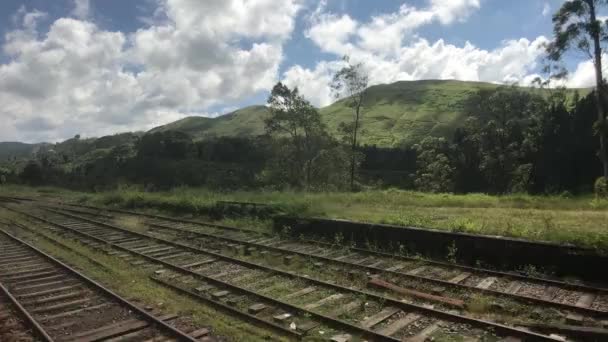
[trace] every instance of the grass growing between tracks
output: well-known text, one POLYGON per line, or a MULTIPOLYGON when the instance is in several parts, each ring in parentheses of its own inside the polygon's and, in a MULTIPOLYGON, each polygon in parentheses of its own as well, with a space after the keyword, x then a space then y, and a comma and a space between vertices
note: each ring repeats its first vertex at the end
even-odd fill
MULTIPOLYGON (((235 319, 186 297, 177 294, 160 286, 149 279, 150 272, 157 268, 147 269, 137 268, 118 258, 91 249, 72 240, 50 232, 39 233, 49 236, 77 252, 69 251, 31 233, 14 227, 10 232, 27 241, 49 254, 61 260, 124 297, 136 300, 140 307, 151 306, 158 308, 164 313, 176 313, 180 315, 190 317, 194 323, 201 327, 211 327, 214 335, 225 336, 227 340, 242 341, 255 341, 282 340, 282 338, 265 330, 257 328, 235 319), (108 268, 100 267, 83 258, 79 254, 84 254, 108 268)), ((5 211, 0 211, 0 217, 9 215, 14 220, 15 216, 5 211)), ((32 223, 27 225, 38 230, 32 223)))
MULTIPOLYGON (((53 188, 32 188, 16 186, 0 188, 0 194, 59 198, 78 203, 148 211, 183 216, 204 216, 218 200, 267 203, 276 205, 288 214, 345 219, 367 222, 413 226, 479 234, 496 235, 579 245, 608 251, 608 200, 599 200, 590 195, 573 197, 565 196, 535 196, 520 194, 497 196, 478 194, 457 195, 449 194, 431 194, 398 190, 376 190, 353 193, 331 192, 327 193, 283 192, 236 192, 222 193, 209 191, 204 189, 180 188, 165 192, 147 193, 134 188, 124 188, 112 191, 97 193, 74 192, 53 188)), ((237 216, 221 223, 260 230, 270 230, 270 221, 237 216)))

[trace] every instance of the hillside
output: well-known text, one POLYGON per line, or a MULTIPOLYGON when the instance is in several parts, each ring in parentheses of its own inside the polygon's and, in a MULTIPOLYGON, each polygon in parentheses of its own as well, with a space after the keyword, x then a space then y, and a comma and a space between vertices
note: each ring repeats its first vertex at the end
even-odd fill
MULTIPOLYGON (((496 89, 499 85, 489 83, 442 80, 426 80, 422 81, 402 81, 391 84, 373 86, 369 88, 363 111, 363 128, 361 143, 382 146, 413 145, 426 135, 449 136, 462 123, 465 116, 464 103, 467 97, 480 89, 496 89)), ((190 117, 154 129, 150 132, 173 130, 185 131, 198 139, 216 136, 246 136, 263 134, 263 119, 269 114, 266 106, 250 106, 216 118, 190 117)), ((341 100, 331 105, 320 109, 320 113, 331 131, 335 131, 340 123, 351 120, 353 111, 341 100)), ((582 96, 587 93, 588 89, 578 89, 582 96)), ((527 88, 531 91, 546 92, 542 90, 527 88)))
POLYGON ((264 134, 264 125, 263 120, 269 113, 265 106, 259 105, 247 107, 215 118, 209 118, 197 116, 188 117, 163 126, 157 127, 149 131, 150 133, 174 130, 178 130, 189 134, 196 139, 200 139, 219 136, 248 136, 264 134))
POLYGON ((24 158, 29 156, 37 150, 41 144, 30 144, 18 142, 0 142, 0 161, 3 161, 9 158, 24 158))
MULTIPOLYGON (((362 119, 363 127, 361 143, 382 146, 412 145, 427 135, 448 136, 462 123, 465 116, 464 102, 468 96, 480 89, 493 89, 500 85, 476 82, 427 80, 425 81, 403 81, 390 84, 373 86, 369 88, 364 106, 362 119)), ((208 138, 222 136, 256 136, 264 133, 264 120, 269 114, 267 107, 260 105, 246 107, 215 118, 195 116, 185 118, 153 129, 148 132, 175 130, 186 132, 198 140, 208 138)), ((119 134, 105 137, 77 140, 69 139, 61 143, 46 146, 64 154, 80 156, 97 149, 106 150, 117 145, 130 143, 143 133, 136 132, 119 134)), ((352 120, 352 111, 342 100, 319 110, 330 131, 335 132, 339 124, 352 120)), ((45 144, 27 144, 15 142, 0 142, 0 161, 5 161, 8 157, 26 158, 45 144)), ((587 94, 588 89, 578 89, 581 95, 587 94)), ((546 92, 542 90, 527 88, 531 91, 546 92)))

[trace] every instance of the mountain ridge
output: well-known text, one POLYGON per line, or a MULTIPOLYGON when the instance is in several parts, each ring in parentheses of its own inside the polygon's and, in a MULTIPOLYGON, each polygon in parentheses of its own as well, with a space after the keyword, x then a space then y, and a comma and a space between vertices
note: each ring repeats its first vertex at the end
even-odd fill
MULTIPOLYGON (((389 147, 415 144, 427 135, 450 137, 466 116, 462 105, 468 96, 481 89, 495 89, 506 85, 481 82, 450 80, 418 80, 416 81, 400 81, 389 84, 374 85, 368 88, 362 115, 361 143, 365 144, 389 147)), ((270 114, 266 105, 252 105, 212 118, 200 116, 190 116, 152 129, 146 132, 151 133, 176 130, 188 133, 196 140, 225 136, 237 136, 244 137, 264 134, 264 118, 270 114)), ((337 128, 340 123, 352 120, 352 109, 347 106, 343 99, 324 107, 318 109, 330 132, 337 135, 337 128)), ((27 157, 36 151, 39 146, 47 145, 47 143, 0 142, 0 160, 10 157, 27 157)), ((570 92, 578 91, 582 96, 589 92, 590 88, 570 88, 570 92)), ((527 90, 546 94, 547 90, 528 87, 518 87, 527 90)), ((94 140, 130 133, 126 132, 103 137, 90 138, 94 140)))
MULTIPOLYGON (((368 88, 363 110, 362 121, 361 143, 366 144, 390 147, 415 144, 427 135, 449 137, 465 118, 464 103, 468 96, 483 88, 489 90, 506 86, 499 84, 452 80, 419 80, 417 81, 400 81, 389 84, 374 85, 368 88)), ((254 136, 264 133, 263 119, 269 115, 268 108, 263 105, 253 105, 213 118, 192 116, 151 129, 150 133, 172 130, 178 130, 192 135, 197 140, 220 136, 254 136)), ((336 134, 339 123, 352 120, 352 109, 347 106, 344 100, 340 100, 328 106, 319 108, 320 113, 330 132, 336 134)), ((529 87, 518 87, 530 91, 546 94, 547 90, 529 87)), ((589 93, 589 88, 572 88, 567 91, 589 93)))

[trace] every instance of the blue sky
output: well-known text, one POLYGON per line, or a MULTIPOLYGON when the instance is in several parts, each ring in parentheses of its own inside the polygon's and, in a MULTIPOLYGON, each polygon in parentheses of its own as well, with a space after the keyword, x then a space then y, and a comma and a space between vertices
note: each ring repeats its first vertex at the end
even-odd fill
MULTIPOLYGON (((527 84, 539 74, 543 53, 542 45, 552 37, 551 16, 564 0, 375 0, 281 0, 55 0, 2 0, 0 4, 0 31, 3 37, 0 58, 0 114, 7 122, 0 130, 0 140, 56 141, 75 135, 96 136, 130 130, 143 130, 190 115, 216 116, 247 105, 264 103, 269 89, 279 80, 298 88, 317 106, 327 105, 333 100, 327 85, 332 73, 342 66, 341 57, 346 53, 356 62, 363 62, 373 84, 432 78, 527 84)), ((566 62, 572 73, 568 86, 588 86, 592 77, 588 61, 571 56, 566 62)))

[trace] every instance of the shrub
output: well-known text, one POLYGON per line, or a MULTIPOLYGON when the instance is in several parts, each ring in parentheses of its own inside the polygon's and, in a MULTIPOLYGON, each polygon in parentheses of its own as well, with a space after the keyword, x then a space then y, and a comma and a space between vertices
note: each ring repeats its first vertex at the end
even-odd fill
POLYGON ((604 177, 600 177, 595 181, 594 188, 594 189, 596 197, 600 198, 604 198, 608 197, 608 180, 604 177))

